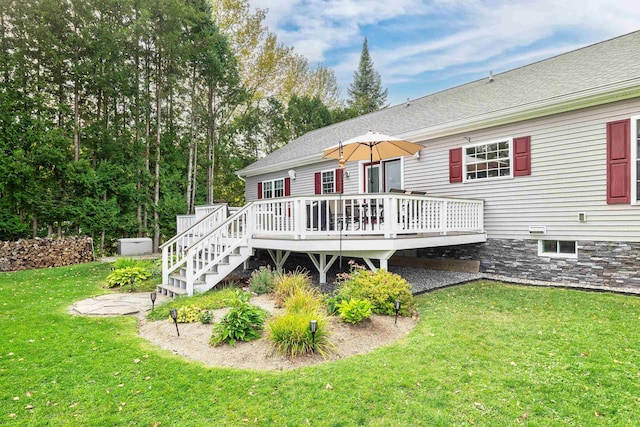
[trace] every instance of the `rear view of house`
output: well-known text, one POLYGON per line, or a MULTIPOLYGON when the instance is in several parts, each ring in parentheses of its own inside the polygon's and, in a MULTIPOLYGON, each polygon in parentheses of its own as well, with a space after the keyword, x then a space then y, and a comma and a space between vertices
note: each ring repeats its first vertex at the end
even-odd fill
POLYGON ((246 180, 246 200, 251 208, 249 247, 268 249, 280 261, 292 251, 310 253, 321 273, 337 253, 363 257, 383 268, 396 251, 410 249, 419 257, 479 260, 483 272, 518 278, 580 284, 598 287, 640 287, 640 272, 636 266, 640 251, 640 62, 632 60, 640 50, 640 31, 620 37, 317 130, 312 131, 237 173, 246 180), (341 169, 336 161, 323 159, 322 150, 372 130, 424 145, 416 155, 376 161, 349 162, 341 169))

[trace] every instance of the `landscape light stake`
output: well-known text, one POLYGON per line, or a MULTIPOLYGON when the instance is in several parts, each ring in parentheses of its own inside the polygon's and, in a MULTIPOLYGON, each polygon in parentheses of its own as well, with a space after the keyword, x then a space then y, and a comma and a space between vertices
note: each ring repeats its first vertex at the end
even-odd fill
POLYGON ((397 327, 397 321, 398 315, 400 308, 400 300, 395 300, 394 306, 395 310, 395 321, 394 323, 397 327))
POLYGON ((152 292, 150 293, 150 297, 152 304, 152 312, 154 309, 155 302, 157 298, 157 294, 156 292, 152 292))
POLYGON ((133 292, 133 287, 135 280, 135 276, 132 275, 130 278, 130 291, 133 292))
POLYGON ((315 335, 317 331, 317 320, 311 320, 310 323, 310 329, 312 336, 312 351, 315 352, 315 335))
POLYGON ((173 320, 176 327, 176 329, 178 337, 180 336, 177 321, 177 311, 175 308, 171 308, 173 309, 170 309, 170 315, 173 320))

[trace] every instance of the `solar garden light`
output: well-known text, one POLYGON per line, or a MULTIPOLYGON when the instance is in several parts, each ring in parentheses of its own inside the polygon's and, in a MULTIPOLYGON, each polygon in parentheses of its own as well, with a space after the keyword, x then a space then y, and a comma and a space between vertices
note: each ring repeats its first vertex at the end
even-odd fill
POLYGON ((130 291, 133 292, 133 287, 135 280, 135 276, 131 275, 133 276, 130 276, 130 291))
POLYGON ((400 310, 400 306, 401 304, 400 300, 395 300, 394 306, 395 310, 395 321, 394 323, 397 327, 397 322, 398 314, 400 310))
POLYGON ((170 315, 173 320, 176 327, 177 335, 180 336, 178 327, 177 322, 177 311, 175 308, 171 308, 173 309, 170 309, 170 315))
POLYGON ((152 292, 150 293, 150 297, 152 304, 152 312, 154 309, 155 302, 157 298, 157 294, 156 292, 152 292))
POLYGON ((315 335, 317 331, 317 320, 311 320, 310 323, 310 329, 312 336, 312 351, 315 351, 315 335))

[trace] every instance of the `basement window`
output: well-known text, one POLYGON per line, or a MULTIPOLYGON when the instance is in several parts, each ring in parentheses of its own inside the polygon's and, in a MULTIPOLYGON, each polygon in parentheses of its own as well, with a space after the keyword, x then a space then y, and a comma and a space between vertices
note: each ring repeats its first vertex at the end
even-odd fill
POLYGON ((577 241, 551 240, 539 240, 538 251, 539 256, 559 257, 568 258, 577 258, 577 241))

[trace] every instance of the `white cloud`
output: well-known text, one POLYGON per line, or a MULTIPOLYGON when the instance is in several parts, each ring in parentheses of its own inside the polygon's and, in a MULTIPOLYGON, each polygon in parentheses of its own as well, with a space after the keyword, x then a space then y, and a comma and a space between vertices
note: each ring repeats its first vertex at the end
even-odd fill
POLYGON ((448 76, 492 70, 498 72, 548 57, 640 28, 640 2, 634 0, 484 0, 250 0, 251 5, 268 9, 267 22, 271 30, 277 33, 280 41, 294 48, 313 62, 324 62, 334 69, 339 82, 344 89, 349 84, 357 66, 363 38, 369 36, 369 46, 375 67, 382 76, 383 84, 390 85, 410 82, 427 73, 443 73, 448 76))

